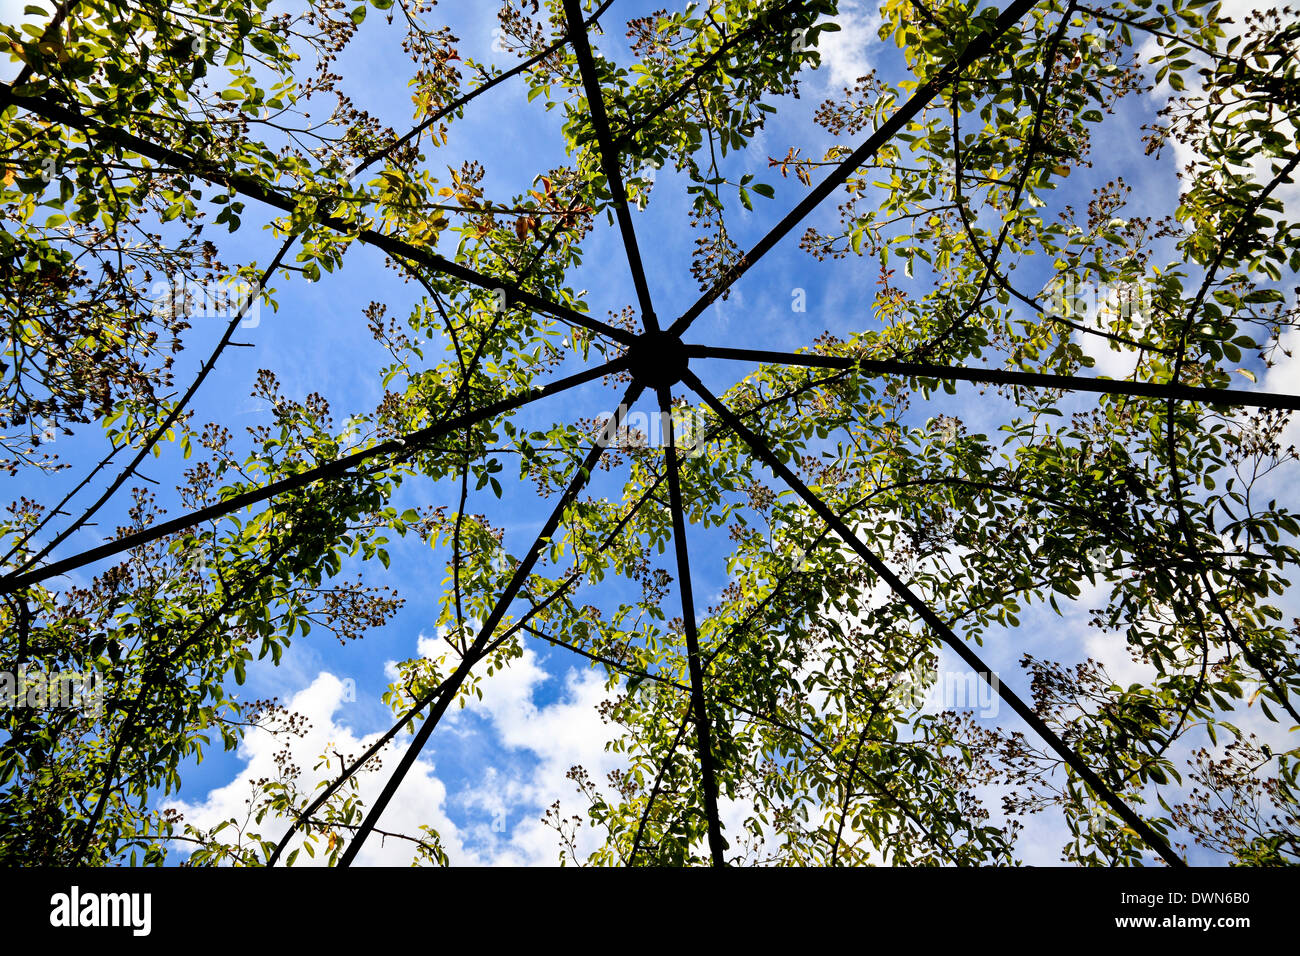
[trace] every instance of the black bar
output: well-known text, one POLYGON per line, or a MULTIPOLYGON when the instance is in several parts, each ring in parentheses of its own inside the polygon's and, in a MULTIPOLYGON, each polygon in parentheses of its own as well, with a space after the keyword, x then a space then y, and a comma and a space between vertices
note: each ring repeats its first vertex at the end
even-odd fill
POLYGON ((1105 800, 1145 842, 1171 866, 1182 867, 1187 865, 1152 828, 1144 821, 1087 766, 1005 682, 1001 681, 972 649, 859 539, 856 534, 771 451, 766 442, 748 428, 688 370, 682 378, 749 445, 753 452, 793 489, 863 560, 880 577, 1007 703, 1085 782, 1091 789, 1105 800))
MULTIPOLYGON (((0 106, 16 105, 44 118, 80 129, 88 136, 96 136, 128 150, 174 167, 184 173, 232 188, 245 195, 287 212, 294 212, 298 202, 281 195, 248 176, 222 170, 213 164, 142 139, 124 131, 97 123, 79 112, 41 98, 15 95, 10 85, 0 83, 0 106)), ((503 279, 491 277, 396 238, 366 229, 356 233, 357 239, 397 257, 409 259, 478 287, 506 293, 506 305, 516 303, 582 327, 626 345, 636 338, 631 333, 586 316, 569 307, 554 303, 503 279)), ((326 227, 345 233, 353 232, 349 224, 330 215, 317 212, 315 220, 326 227)))
MULTIPOLYGON (((481 85, 452 101, 392 143, 369 154, 356 169, 359 173, 379 159, 388 157, 392 151, 482 94, 534 66, 554 53, 569 41, 569 34, 567 30, 565 34, 538 53, 504 72, 490 78, 481 85)), ((596 22, 612 4, 614 0, 606 0, 583 23, 584 28, 596 22)))
POLYGON ((639 398, 642 387, 634 382, 595 442, 584 463, 573 477, 533 544, 515 569, 509 582, 456 671, 450 676, 448 685, 404 753, 398 765, 340 858, 340 867, 349 867, 435 729, 460 684, 484 654, 493 633, 528 577, 566 510, 585 485, 608 444, 617 434, 623 410, 639 398))
POLYGON ((821 182, 765 236, 682 315, 670 328, 671 333, 681 334, 725 291, 854 172, 860 166, 906 126, 951 80, 953 76, 990 51, 994 41, 1036 5, 1037 0, 1014 0, 1000 15, 993 26, 970 42, 959 57, 918 88, 915 94, 873 133, 868 139, 821 182))
POLYGON ((407 454, 433 439, 460 428, 468 427, 502 412, 509 411, 600 377, 618 369, 623 363, 619 360, 565 378, 549 384, 493 403, 480 409, 458 415, 400 438, 392 439, 261 487, 243 493, 31 571, 0 578, 0 594, 11 593, 29 584, 55 576, 141 545, 200 523, 326 478, 338 477, 354 466, 372 457, 389 454, 407 454))
POLYGON ((618 152, 614 146, 586 30, 581 27, 581 0, 564 0, 565 14, 573 47, 577 58, 589 106, 592 122, 596 132, 602 167, 610 187, 623 242, 641 310, 643 323, 647 331, 658 331, 659 327, 653 306, 621 175, 618 152))
POLYGON ((1203 402, 1209 404, 1300 410, 1300 396, 1272 393, 1190 386, 1173 383, 1138 382, 1012 371, 1000 369, 981 369, 888 360, 874 360, 800 353, 689 345, 685 349, 690 357, 730 359, 817 368, 847 369, 857 367, 868 373, 967 381, 984 384, 1024 386, 1034 388, 1056 389, 1203 402))
POLYGON ((673 538, 679 578, 679 589, 687 647, 691 686, 692 711, 695 719, 697 747, 701 764, 701 780, 708 823, 708 837, 713 865, 718 868, 726 865, 723 840, 717 805, 717 788, 713 762, 710 725, 706 709, 686 533, 685 515, 680 486, 678 450, 676 444, 669 389, 663 387, 658 393, 661 415, 667 424, 669 440, 667 468, 670 494, 670 508, 673 519, 673 538))
MULTIPOLYGON (((556 919, 556 892, 522 893, 507 918, 502 912, 500 871, 484 866, 420 875, 418 891, 410 869, 391 867, 339 872, 308 865, 291 873, 241 867, 25 868, 7 890, 7 921, 14 934, 31 941, 36 952, 75 952, 120 941, 123 949, 194 949, 196 900, 238 900, 240 913, 197 928, 211 938, 229 934, 238 920, 257 927, 259 941, 275 952, 331 952, 355 947, 364 952, 377 946, 379 921, 404 901, 415 901, 415 919, 427 918, 444 897, 453 901, 456 922, 489 925, 543 925, 556 919), (60 925, 55 913, 81 910, 67 905, 75 885, 82 900, 94 893, 149 894, 148 918, 135 930, 129 915, 109 926, 60 925), (344 916, 341 900, 360 917, 344 916)), ((952 867, 868 867, 848 879, 827 869, 805 873, 797 882, 775 868, 753 875, 789 913, 852 913, 869 898, 877 911, 901 918, 915 911, 918 900, 960 899, 961 908, 918 924, 938 948, 969 944, 973 925, 966 914, 997 921, 989 930, 1003 946, 1012 931, 1029 942, 1070 937, 1109 948, 1184 948, 1190 937, 1210 942, 1219 949, 1256 945, 1264 936, 1284 940, 1293 931, 1297 878, 1279 870, 1241 866, 1171 872, 1165 867, 1076 869, 1052 867, 988 867, 972 874, 952 867), (1193 928, 1173 921, 1191 916, 1212 924, 1227 917, 1238 922, 1193 928)), ((797 939, 804 924, 760 918, 736 921, 735 944, 739 949, 769 949, 797 939)), ((611 876, 599 869, 571 868, 563 880, 577 893, 609 894, 611 876)), ((631 874, 622 879, 631 889, 653 893, 661 877, 631 874)), ((631 931, 648 938, 648 926, 631 931)))

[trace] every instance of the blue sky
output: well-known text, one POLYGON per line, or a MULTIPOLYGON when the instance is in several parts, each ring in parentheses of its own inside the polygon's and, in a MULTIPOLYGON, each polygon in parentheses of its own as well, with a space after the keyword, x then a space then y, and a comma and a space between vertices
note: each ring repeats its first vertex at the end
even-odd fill
MULTIPOLYGON (((579 762, 598 780, 618 763, 603 747, 609 733, 596 712, 606 693, 603 676, 564 651, 534 645, 512 668, 487 680, 481 709, 451 714, 379 825, 410 832, 423 822, 438 828, 454 863, 555 863, 558 843, 537 819, 558 798, 568 815, 586 809, 564 773, 579 762)), ((317 391, 331 402, 336 420, 373 407, 383 394, 377 370, 387 358, 367 332, 362 310, 375 299, 400 318, 418 299, 416 287, 382 266, 382 255, 359 245, 349 251, 345 268, 314 283, 278 278, 272 283, 279 306, 236 337, 255 347, 229 349, 194 403, 195 421, 219 420, 235 430, 267 421, 268 409, 249 395, 259 368, 271 368, 292 399, 317 391)), ((280 667, 253 666, 241 697, 279 696, 310 718, 313 730, 294 747, 305 769, 324 751, 359 752, 364 739, 388 728, 392 716, 380 699, 397 660, 439 651, 434 628, 446 557, 409 538, 391 543, 391 570, 367 566, 368 582, 395 586, 407 603, 390 625, 344 647, 319 630, 295 641, 280 667)), ((869 311, 876 271, 865 259, 818 263, 797 248, 800 227, 692 328, 690 341, 794 350, 828 329, 842 335, 875 323, 869 311), (807 312, 790 309, 795 289, 806 291, 807 312)), ((766 166, 793 145, 818 158, 831 139, 809 121, 814 106, 870 67, 898 76, 899 58, 892 45, 877 39, 874 2, 843 2, 839 34, 825 35, 823 68, 806 76, 800 100, 788 100, 735 166, 776 187, 772 202, 756 196, 753 214, 728 215, 737 243, 748 248, 800 198, 804 189, 766 166)), ((524 82, 516 81, 485 94, 452 129, 451 143, 429 159, 435 174, 470 157, 486 163, 485 194, 500 199, 530 187, 535 176, 564 163, 562 112, 526 103, 524 82)), ((1144 673, 1122 650, 1086 628, 1086 609, 1105 600, 1102 594, 1086 595, 1061 618, 1040 607, 1025 614, 1018 632, 990 632, 982 652, 990 665, 1024 694, 1028 689, 1017 662, 1024 651, 1068 661, 1088 652, 1133 681, 1144 673)), ((687 228, 688 200, 678 178, 660 170, 649 209, 634 214, 657 311, 662 318, 680 314, 699 294, 688 268, 695 233, 687 228)), ((1131 97, 1094 147, 1095 168, 1071 182, 1072 191, 1121 175, 1134 187, 1133 215, 1164 214, 1177 198, 1172 156, 1159 167, 1143 160, 1135 128, 1156 108, 1157 98, 1131 97)), ((393 55, 395 32, 373 11, 336 68, 354 102, 401 131, 411 124, 406 59, 393 55)), ((239 812, 249 781, 265 774, 279 742, 254 734, 236 754, 213 751, 202 765, 187 768, 180 801, 190 822, 208 825, 239 812)), ((597 317, 635 302, 617 230, 602 223, 584 244, 585 264, 568 279, 597 317)), ((443 1, 430 15, 453 27, 463 57, 510 66, 509 57, 492 51, 496 4, 443 1)), ((507 480, 505 501, 471 503, 508 528, 507 547, 515 555, 528 545, 549 509, 526 485, 507 480)), ((26 493, 46 502, 62 494, 100 454, 100 438, 89 432, 55 442, 54 450, 74 467, 53 479, 11 479, 7 499, 26 493)), ((963 385, 955 396, 917 404, 917 424, 938 413, 960 416, 971 431, 995 432, 1005 403, 963 385)), ((697 605, 709 605, 726 583, 723 538, 690 532, 697 605)), ((256 226, 271 217, 250 203, 241 230, 221 244, 225 260, 265 262, 279 242, 256 226)), ((595 383, 535 413, 538 422, 611 412, 620 393, 595 383)), ((1060 822, 1034 817, 1021 843, 1025 862, 1056 863, 1066 834, 1060 822)), ((616 0, 598 48, 627 62, 622 22, 664 4, 616 0)), ((224 319, 196 320, 176 370, 183 383, 222 331, 224 319)), ((413 480, 402 488, 398 506, 456 502, 448 488, 413 480)), ((751 370, 745 364, 717 362, 700 368, 706 384, 718 392, 751 370)), ((411 855, 400 843, 375 840, 363 852, 361 862, 405 863, 411 855)), ((1261 389, 1296 392, 1300 374, 1289 362, 1259 375, 1261 389)), ((171 449, 143 471, 167 488, 178 480, 180 457, 171 449)), ((68 541, 59 553, 72 554, 101 540, 93 528, 68 541)), ((1098 371, 1123 374, 1124 357, 1097 350, 1098 371)), ((362 792, 373 797, 395 760, 387 759, 384 772, 366 777, 362 792)), ((829 225, 837 221, 833 202, 808 221, 829 225)), ((24 3, 2 0, 0 9, 10 23, 24 3)), ((726 819, 735 827, 743 808, 726 807, 726 819)), ((1089 407, 1087 396, 1063 403, 1063 409, 1089 407)), ((945 654, 940 672, 961 669, 945 654)), ((618 487, 607 480, 596 493, 615 494, 618 487)))

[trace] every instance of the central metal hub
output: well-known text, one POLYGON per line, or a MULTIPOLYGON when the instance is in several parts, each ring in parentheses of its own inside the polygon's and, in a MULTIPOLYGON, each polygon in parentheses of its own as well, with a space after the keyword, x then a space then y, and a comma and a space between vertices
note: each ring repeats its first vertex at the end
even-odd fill
POLYGON ((666 331, 643 333, 628 350, 629 371, 635 381, 649 389, 668 387, 680 381, 688 369, 689 358, 679 337, 666 331))

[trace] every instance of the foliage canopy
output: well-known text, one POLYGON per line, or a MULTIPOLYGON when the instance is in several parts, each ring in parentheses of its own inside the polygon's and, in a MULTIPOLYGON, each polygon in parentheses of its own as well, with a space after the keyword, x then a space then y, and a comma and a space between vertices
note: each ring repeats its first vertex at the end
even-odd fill
MULTIPOLYGON (((878 38, 897 53, 897 75, 871 72, 810 111, 798 94, 850 6, 833 0, 714 0, 628 18, 618 2, 509 0, 499 9, 500 38, 520 63, 508 70, 461 57, 457 38, 425 0, 143 3, 132 0, 69 0, 2 30, 18 73, 0 88, 0 272, 6 339, 0 366, 0 453, 15 476, 59 471, 41 444, 50 429, 104 441, 103 459, 67 499, 16 501, 1 521, 0 661, 6 671, 95 672, 104 684, 100 712, 14 706, 0 711, 0 860, 10 863, 161 863, 183 845, 192 863, 350 862, 449 706, 472 705, 483 677, 516 662, 530 641, 566 648, 608 673, 610 741, 624 768, 602 781, 574 768, 596 849, 554 808, 562 859, 578 863, 987 864, 1021 860, 1021 819, 1047 810, 1065 823, 1064 859, 1086 864, 1179 863, 1191 849, 1239 864, 1290 864, 1300 859, 1296 634, 1290 585, 1300 524, 1279 494, 1298 455, 1284 434, 1298 400, 1250 386, 1294 341, 1300 225, 1284 200, 1295 182, 1300 22, 1285 9, 1230 23, 1216 2, 883 0, 878 38), (293 736, 298 719, 277 703, 237 698, 247 667, 325 629, 348 641, 391 621, 403 599, 365 576, 397 536, 427 541, 446 566, 437 621, 447 652, 404 662, 386 697, 395 723, 367 752, 324 766, 325 785, 288 762, 260 786, 248 818, 201 829, 162 808, 206 749, 233 749, 251 728, 293 736), (287 396, 270 370, 257 382, 271 419, 245 436, 192 420, 189 403, 273 279, 331 281, 357 245, 373 246, 423 294, 406 317, 376 302, 364 318, 392 362, 374 372, 383 400, 336 423, 321 395, 287 396), (783 238, 804 269, 848 282, 863 306, 833 333, 798 311, 784 323, 804 348, 738 351, 687 329, 756 273, 783 238), (559 110, 568 161, 508 198, 486 194, 488 157, 447 165, 462 121, 506 83, 521 84, 534 111, 559 110), (413 129, 400 133, 354 105, 333 66, 360 30, 396 30, 409 60, 413 129), (636 217, 669 190, 685 191, 699 301, 680 316, 656 315, 636 217), (1141 662, 1143 680, 1120 684, 1099 660, 1059 661, 1024 651, 1022 674, 993 675, 980 654, 1021 643, 1026 614, 1079 614, 1085 604, 1096 657, 1141 662), (174 382, 174 356, 190 339, 185 302, 158 308, 152 283, 241 289, 241 303, 194 380, 174 382), (129 492, 140 464, 172 445, 187 461, 176 503, 136 487, 122 527, 101 547, 76 554, 73 538, 129 492), (1154 171, 1180 174, 1176 199, 1156 217, 1124 181, 1094 176, 1095 154, 1127 135, 1154 171), (561 394, 602 381, 665 415, 665 441, 652 443, 621 419, 573 420, 561 394), (1003 695, 1000 720, 924 705, 945 648, 1003 695), (595 229, 618 230, 636 301, 571 288, 595 229), (513 551, 489 512, 501 497, 536 496, 544 520, 535 545, 513 551), (689 567, 702 540, 724 542, 726 584, 711 607, 696 603, 689 567), (413 733, 377 801, 362 801, 358 783, 399 734, 413 733), (236 264, 241 230, 268 221, 280 248, 268 262, 236 264), (988 435, 926 405, 959 393, 1000 420, 988 435), (782 119, 812 114, 802 139, 765 154, 782 119), (397 504, 412 482, 452 496, 424 509, 397 504), (735 370, 716 398, 697 376, 735 370), (1076 307, 1084 288, 1112 295, 1099 309, 1076 307)), ((448 862, 438 832, 402 835, 421 862, 448 862)))

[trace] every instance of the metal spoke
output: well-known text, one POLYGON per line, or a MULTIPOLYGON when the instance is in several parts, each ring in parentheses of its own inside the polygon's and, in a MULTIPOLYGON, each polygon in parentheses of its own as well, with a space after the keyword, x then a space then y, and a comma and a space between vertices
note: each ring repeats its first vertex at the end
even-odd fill
POLYGON ((624 364, 622 360, 618 360, 490 404, 482 408, 445 419, 439 423, 298 473, 267 485, 234 496, 70 557, 29 571, 0 578, 0 594, 11 593, 29 584, 49 578, 123 552, 201 523, 230 513, 324 479, 343 477, 353 467, 372 458, 391 454, 397 456, 393 463, 416 451, 429 442, 450 432, 476 424, 501 413, 516 409, 619 370, 624 364))
POLYGON ((1034 711, 991 670, 974 651, 873 552, 865 545, 853 530, 794 474, 771 450, 765 441, 746 426, 688 370, 682 379, 748 444, 752 452, 805 501, 870 568, 891 587, 951 649, 955 651, 1085 782, 1094 792, 1104 799, 1141 838, 1171 866, 1186 866, 1185 862, 1170 848, 1167 842, 1144 821, 1070 748, 1058 737, 1034 711))
MULTIPOLYGON (((308 807, 298 814, 268 860, 267 865, 274 866, 299 828, 350 778, 410 721, 445 691, 451 682, 449 678, 419 700, 380 738, 321 791, 308 807)), ((477 661, 493 652, 510 637, 522 630, 531 631, 527 623, 566 594, 582 576, 582 571, 573 571, 543 598, 530 606, 529 610, 513 623, 477 655, 477 661)), ((647 493, 643 495, 610 530, 596 549, 597 553, 606 552, 651 496, 647 493)))
POLYGON ((686 351, 689 356, 750 361, 801 367, 846 369, 857 368, 872 374, 969 381, 983 384, 1020 386, 1202 402, 1208 404, 1300 410, 1300 396, 1286 394, 1191 386, 1174 383, 1140 382, 992 369, 970 368, 901 361, 861 359, 852 357, 693 345, 687 345, 686 351))
POLYGON ((686 532, 685 515, 680 486, 680 467, 671 412, 671 401, 669 388, 658 389, 660 411, 668 433, 668 459, 667 468, 673 524, 673 537, 678 573, 678 582, 687 647, 691 686, 692 702, 708 826, 708 836, 713 866, 725 866, 724 844, 717 808, 717 792, 711 741, 711 732, 705 699, 686 532))
POLYGON ((673 334, 682 334, 717 299, 863 164, 895 136, 950 83, 953 77, 990 52, 996 39, 1036 5, 1037 0, 1014 0, 999 16, 993 25, 970 42, 960 56, 930 78, 856 150, 822 181, 764 237, 733 266, 669 328, 673 334))
MULTIPOLYGON (((397 140, 369 154, 356 169, 358 173, 392 152, 449 115, 487 91, 526 71, 552 55, 571 40, 571 27, 565 34, 531 57, 522 61, 512 68, 489 79, 479 86, 457 98, 432 114, 397 140)), ((615 0, 605 0, 581 25, 584 30, 597 21, 615 0)))
POLYGON ((569 483, 549 518, 520 562, 482 627, 436 703, 403 755, 395 771, 368 812, 340 859, 340 866, 349 866, 352 862, 426 744, 459 687, 475 664, 483 657, 497 627, 529 576, 566 511, 589 480, 607 445, 617 437, 624 410, 640 397, 643 387, 634 382, 596 440, 594 446, 569 483))
POLYGON ((596 132, 602 169, 609 184, 622 239, 640 306, 645 329, 653 333, 659 330, 632 220, 624 184, 621 175, 618 150, 614 146, 595 65, 586 31, 579 28, 581 17, 581 0, 564 0, 564 9, 587 98, 592 122, 596 132))
MULTIPOLYGON (((226 186, 268 205, 292 213, 299 207, 296 199, 284 196, 249 176, 223 170, 211 162, 152 143, 119 129, 101 124, 77 111, 43 98, 16 95, 8 84, 0 84, 0 106, 15 105, 43 118, 80 129, 86 134, 171 166, 184 173, 226 186)), ((313 219, 325 227, 347 234, 354 234, 358 240, 396 257, 409 259, 475 286, 503 294, 505 306, 520 305, 582 327, 626 345, 634 340, 634 334, 592 318, 569 307, 553 302, 502 278, 489 276, 395 237, 368 229, 357 230, 350 224, 329 214, 318 212, 313 219)))

